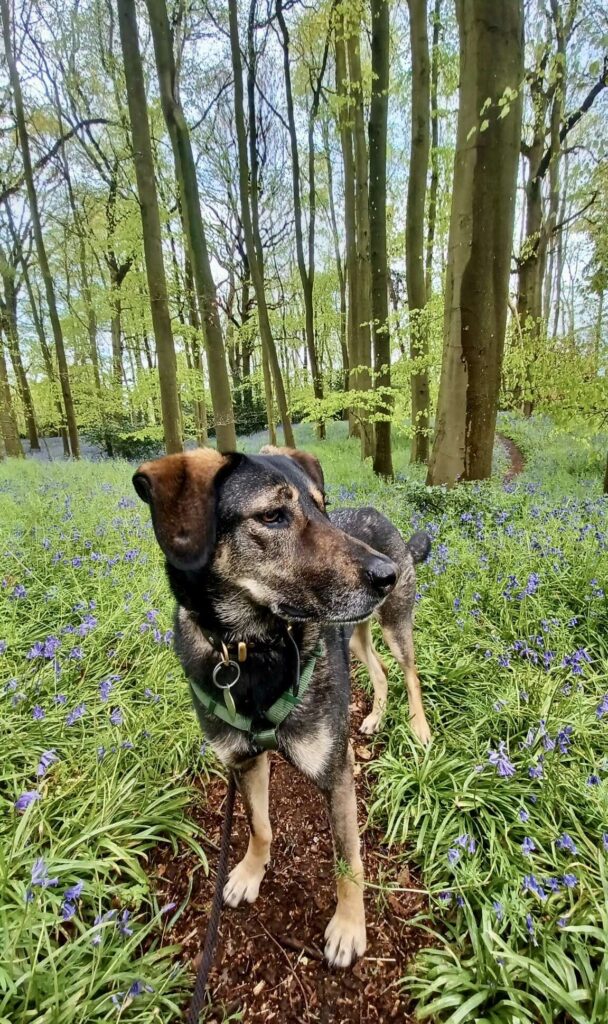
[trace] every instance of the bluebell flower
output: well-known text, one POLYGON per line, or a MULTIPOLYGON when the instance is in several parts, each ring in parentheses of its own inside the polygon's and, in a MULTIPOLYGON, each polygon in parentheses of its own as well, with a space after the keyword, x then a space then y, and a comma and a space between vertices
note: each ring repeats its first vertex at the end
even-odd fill
POLYGON ((41 798, 40 794, 37 790, 33 790, 22 793, 14 803, 15 809, 19 811, 24 811, 41 798))
POLYGON ((110 715, 110 720, 113 725, 118 726, 123 725, 123 717, 121 709, 118 707, 114 707, 110 715))
POLYGON ((574 855, 578 853, 577 848, 571 836, 567 833, 563 833, 556 841, 556 847, 561 850, 570 853, 574 855))
POLYGON ((106 702, 109 698, 110 693, 113 687, 113 682, 109 678, 102 681, 99 686, 99 697, 102 702, 106 702))
POLYGON ((42 857, 36 860, 32 868, 31 875, 31 885, 43 888, 52 887, 57 885, 59 881, 58 877, 52 878, 49 877, 47 865, 42 857))
POLYGON ((69 657, 74 660, 82 660, 84 657, 84 652, 82 646, 77 646, 72 648, 69 653, 69 657))
POLYGON ((604 851, 608 853, 608 833, 603 833, 602 838, 602 842, 604 851))
POLYGON ((461 908, 465 905, 465 901, 463 896, 461 895, 457 895, 455 900, 456 904, 459 908, 461 908))
POLYGON ((54 748, 42 753, 36 771, 37 777, 43 777, 46 773, 53 763, 57 762, 59 759, 54 748))
POLYGON ((509 758, 506 752, 506 745, 504 741, 500 741, 498 751, 491 751, 488 755, 488 760, 490 764, 495 766, 498 775, 502 777, 512 777, 516 772, 515 767, 509 758))
POLYGON ((536 848, 534 841, 529 837, 525 837, 523 842, 521 846, 523 854, 527 856, 531 854, 536 848))
POLYGON ((573 732, 573 726, 568 725, 560 729, 556 737, 556 741, 559 749, 562 754, 568 753, 571 741, 571 737, 573 732))
POLYGON ((529 766, 529 777, 533 779, 542 779, 544 776, 544 772, 543 768, 542 757, 539 757, 537 764, 529 766))
POLYGON ((567 917, 559 917, 557 921, 557 925, 561 928, 562 928, 568 925, 568 921, 567 917))
POLYGON ((552 892, 559 892, 560 886, 558 879, 551 877, 547 877, 544 881, 545 886, 552 892))
POLYGON ((0 640, 0 655, 1 655, 5 654, 7 649, 8 645, 6 640, 0 640))
POLYGON ((591 774, 587 779, 587 785, 592 786, 601 784, 601 778, 596 774, 591 774))
POLYGON ((64 694, 58 694, 53 697, 53 702, 58 705, 64 705, 67 701, 67 696, 64 694))
POLYGON ((500 923, 504 917, 504 909, 502 904, 499 900, 494 900, 492 906, 497 919, 500 923))
POLYGON ((519 815, 520 820, 525 823, 529 820, 529 813, 524 807, 520 808, 518 813, 519 815))
POLYGON ((534 946, 538 945, 537 941, 535 937, 535 929, 533 920, 531 914, 528 913, 526 916, 526 927, 528 932, 532 939, 534 946))
MULTIPOLYGON (((117 911, 113 909, 96 916, 94 920, 94 928, 109 921, 114 919, 116 915, 117 911)), ((102 937, 102 930, 100 929, 91 937, 91 944, 95 946, 101 945, 102 937)))
POLYGON ((84 881, 78 881, 74 885, 65 889, 64 898, 70 901, 74 902, 79 899, 81 895, 84 888, 84 881))
POLYGON ((43 720, 47 716, 43 707, 37 704, 34 707, 32 711, 32 718, 37 721, 43 720))
POLYGON ((460 850, 456 848, 449 848, 447 858, 450 865, 455 866, 458 862, 460 858, 461 854, 460 850))
POLYGON ((67 726, 71 726, 85 715, 87 710, 86 704, 83 702, 71 710, 66 717, 65 721, 67 726))
MULTIPOLYGON (((173 901, 166 903, 163 907, 161 907, 159 912, 161 916, 167 914, 177 906, 177 903, 173 901)), ((445 895, 445 893, 441 893, 440 898, 445 895)), ((447 893, 448 897, 451 894, 447 893)))
POLYGON ((598 719, 602 718, 608 714, 608 694, 605 694, 602 699, 596 710, 596 714, 598 719))
POLYGON ((573 889, 578 883, 577 876, 572 873, 567 873, 563 875, 563 881, 567 888, 573 889))
POLYGON ((534 874, 524 876, 523 885, 524 891, 530 891, 537 895, 542 901, 546 900, 547 896, 542 886, 534 874))
POLYGON ((452 893, 448 891, 443 891, 438 894, 438 898, 440 902, 441 902, 445 905, 450 905, 452 898, 452 893))
POLYGON ((129 927, 128 923, 130 918, 130 910, 124 909, 117 924, 120 934, 124 937, 130 937, 133 933, 133 929, 129 927))
POLYGON ((27 597, 27 590, 23 584, 19 583, 14 588, 12 594, 12 598, 17 599, 21 599, 27 597))

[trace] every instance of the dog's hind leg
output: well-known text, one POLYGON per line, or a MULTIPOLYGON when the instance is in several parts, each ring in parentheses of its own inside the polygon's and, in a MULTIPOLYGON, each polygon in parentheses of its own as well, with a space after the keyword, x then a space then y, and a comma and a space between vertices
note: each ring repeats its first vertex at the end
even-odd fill
POLYGON ((356 957, 362 956, 366 948, 366 931, 363 892, 364 877, 361 858, 354 779, 354 756, 349 743, 343 768, 335 776, 331 788, 326 794, 333 837, 337 869, 337 905, 335 913, 328 925, 325 934, 325 956, 331 966, 348 967, 356 957))
POLYGON ((379 657, 374 647, 371 629, 371 624, 368 620, 356 625, 350 641, 350 649, 355 658, 367 667, 374 690, 374 697, 372 710, 359 727, 362 734, 372 735, 378 731, 386 707, 388 690, 387 682, 388 670, 379 657))
POLYGON ((413 638, 412 611, 408 609, 403 619, 403 608, 396 608, 389 598, 377 613, 386 643, 403 671, 407 688, 411 729, 425 746, 431 741, 431 732, 426 717, 423 705, 421 687, 416 668, 413 638), (399 617, 394 613, 399 611, 399 617))
POLYGON ((252 904, 258 896, 260 885, 270 858, 270 848, 272 836, 268 810, 269 767, 267 754, 263 753, 235 772, 236 782, 244 805, 250 828, 250 837, 247 851, 244 857, 233 869, 224 888, 224 900, 230 907, 235 907, 244 901, 252 904))

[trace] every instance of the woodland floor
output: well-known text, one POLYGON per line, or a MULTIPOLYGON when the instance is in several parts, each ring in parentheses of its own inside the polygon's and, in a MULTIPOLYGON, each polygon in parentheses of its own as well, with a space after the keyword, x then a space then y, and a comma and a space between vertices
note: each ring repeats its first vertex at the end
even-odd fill
MULTIPOLYGON (((403 859, 387 848, 382 831, 367 826, 362 833, 362 851, 368 888, 366 898, 368 946, 365 956, 350 970, 329 970, 323 958, 323 933, 335 907, 335 882, 331 835, 322 796, 315 787, 276 755, 271 755, 270 810, 274 836, 272 859, 256 903, 234 910, 223 908, 218 945, 209 983, 210 1002, 209 1023, 218 1024, 239 1011, 245 1024, 374 1024, 387 1021, 413 1022, 413 1007, 399 984, 418 949, 429 945, 429 932, 409 923, 427 904, 424 887, 403 859)), ((157 885, 159 902, 181 902, 192 885, 190 903, 164 941, 179 944, 193 969, 197 968, 215 884, 214 869, 222 824, 225 783, 215 778, 206 786, 205 799, 192 813, 202 833, 212 872, 207 878, 200 869, 195 856, 185 845, 176 858, 166 846, 160 847, 152 863, 152 875, 157 885)), ((351 707, 351 732, 357 762, 356 781, 360 819, 369 794, 366 767, 372 757, 372 747, 357 729, 368 710, 363 692, 355 687, 351 707)), ((248 825, 237 797, 230 862, 231 867, 245 854, 248 836, 248 825)), ((498 435, 511 462, 504 479, 511 480, 523 470, 524 460, 520 449, 508 438, 498 435)))

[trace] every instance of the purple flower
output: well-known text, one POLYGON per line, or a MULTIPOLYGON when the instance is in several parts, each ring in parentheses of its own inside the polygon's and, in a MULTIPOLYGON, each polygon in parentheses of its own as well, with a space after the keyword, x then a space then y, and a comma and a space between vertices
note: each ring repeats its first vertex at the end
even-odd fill
POLYGON ((531 854, 536 848, 535 844, 530 837, 525 837, 521 847, 523 854, 527 856, 531 854))
POLYGON ((460 858, 461 854, 460 849, 454 848, 449 848, 447 858, 450 865, 455 866, 458 862, 460 858))
POLYGON ((519 817, 521 821, 525 823, 529 820, 529 814, 526 809, 522 807, 519 811, 519 817))
POLYGON ((82 646, 77 646, 72 648, 69 653, 69 657, 74 660, 82 660, 84 657, 84 652, 82 646))
POLYGON ((79 899, 81 895, 84 888, 84 882, 79 881, 72 886, 67 888, 64 894, 64 898, 72 902, 73 902, 79 899))
POLYGON ((535 875, 524 875, 523 885, 524 891, 529 891, 535 893, 542 901, 546 900, 547 896, 544 890, 535 875))
MULTIPOLYGON (((103 914, 97 915, 94 920, 94 928, 109 921, 114 919, 116 915, 116 910, 109 910, 103 914)), ((102 938, 101 929, 95 934, 94 934, 91 940, 91 944, 95 946, 100 945, 102 938)))
POLYGON ((79 556, 75 556, 77 557, 72 558, 71 563, 72 567, 76 568, 80 568, 82 565, 82 558, 79 556))
POLYGON ((587 785, 592 786, 601 784, 601 778, 596 774, 591 774, 587 779, 587 785))
POLYGON ((37 777, 43 777, 53 763, 57 762, 59 759, 54 749, 50 749, 50 750, 43 752, 36 770, 37 777))
POLYGON ((547 877, 544 881, 545 886, 552 892, 558 892, 560 888, 559 882, 556 878, 552 877, 547 877))
POLYGON ((602 718, 606 715, 608 715, 608 694, 605 694, 602 699, 596 710, 596 714, 598 719, 602 718))
POLYGON ((567 888, 573 889, 578 883, 577 876, 572 873, 566 873, 563 877, 563 881, 567 888))
POLYGON ((46 716, 45 710, 41 706, 37 704, 33 709, 32 714, 32 719, 39 721, 43 720, 46 716))
POLYGON ((109 678, 102 681, 99 686, 99 694, 101 702, 106 702, 109 698, 110 693, 113 687, 112 680, 109 678))
POLYGON ((557 925, 561 928, 562 928, 568 925, 568 919, 565 917, 559 917, 557 921, 557 925))
POLYGON ((125 908, 122 913, 118 922, 117 923, 120 934, 124 937, 128 937, 133 934, 133 930, 128 925, 130 917, 130 911, 125 908))
POLYGON ((33 865, 31 873, 31 885, 45 888, 57 885, 59 880, 57 877, 53 878, 49 878, 48 869, 43 858, 38 858, 33 865))
POLYGON ((19 582, 14 588, 12 594, 12 598, 17 599, 25 598, 27 596, 27 592, 25 586, 19 582))
POLYGON ((66 717, 66 725, 71 726, 85 715, 87 710, 85 703, 82 703, 71 710, 66 717))
POLYGON ((5 640, 0 640, 0 655, 2 655, 6 652, 7 648, 7 641, 5 640))
POLYGON ((76 905, 66 900, 64 900, 62 904, 61 911, 61 917, 63 921, 69 921, 74 915, 76 911, 76 905))
POLYGON ((490 751, 488 757, 488 762, 496 767, 497 774, 502 777, 509 777, 514 775, 516 771, 515 767, 510 760, 505 750, 506 745, 504 741, 500 741, 498 751, 490 751))
POLYGON ((24 811, 28 808, 35 802, 41 798, 40 793, 36 790, 34 790, 25 792, 18 797, 14 804, 17 811, 24 811))
POLYGON ((571 736, 573 732, 573 726, 568 725, 559 730, 556 737, 556 741, 560 751, 560 753, 564 754, 568 753, 569 748, 571 741, 571 736))
POLYGON ((42 656, 44 648, 44 644, 40 641, 36 641, 34 645, 31 647, 26 656, 27 659, 31 660, 42 656))
POLYGON ((529 777, 532 779, 543 779, 543 768, 542 757, 539 757, 537 764, 529 766, 529 777))
POLYGON ((578 851, 576 846, 570 835, 567 833, 563 833, 556 841, 556 847, 561 850, 576 855, 578 851))
POLYGON ((42 656, 46 659, 53 659, 56 655, 61 643, 61 641, 56 636, 49 636, 44 642, 42 652, 42 656))
POLYGON ((603 833, 602 838, 602 842, 604 851, 608 853, 608 833, 603 833))
MULTIPOLYGON (((173 901, 166 904, 161 908, 159 912, 161 916, 167 914, 176 907, 177 903, 173 901)), ((441 899, 444 895, 450 896, 450 893, 440 893, 439 898, 441 899)))
POLYGON ((53 699, 54 703, 58 705, 64 705, 67 701, 67 696, 64 694, 57 694, 53 699))
POLYGON ((113 725, 119 726, 123 724, 123 716, 120 707, 115 707, 112 711, 110 715, 110 720, 113 725))
POLYGON ((494 900, 492 906, 497 919, 500 923, 504 917, 504 909, 502 904, 499 900, 494 900))
POLYGON ((535 937, 535 929, 533 920, 531 914, 528 913, 526 916, 526 927, 528 932, 532 939, 534 946, 538 945, 537 941, 535 937))

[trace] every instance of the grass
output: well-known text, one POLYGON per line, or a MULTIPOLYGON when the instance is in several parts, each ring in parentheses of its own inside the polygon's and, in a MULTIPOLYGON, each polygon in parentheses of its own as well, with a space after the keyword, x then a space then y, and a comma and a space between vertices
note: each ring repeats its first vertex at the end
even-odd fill
MULTIPOLYGON (((429 893, 429 947, 405 979, 422 1018, 455 1024, 569 1020, 602 1024, 608 1019, 608 760, 608 633, 607 501, 599 493, 606 440, 557 431, 549 422, 503 418, 499 428, 523 447, 529 462, 518 481, 503 487, 499 454, 495 480, 446 492, 424 488, 422 472, 408 468, 405 440, 397 444, 395 485, 380 484, 336 423, 326 444, 315 443, 311 427, 301 426, 299 440, 322 457, 333 505, 374 502, 404 530, 428 528, 434 540, 431 559, 419 572, 416 645, 434 743, 425 753, 412 741, 399 676, 392 670, 390 711, 373 764, 372 815, 396 850, 419 864, 429 893)), ((147 873, 147 854, 160 843, 190 842, 206 871, 205 857, 186 809, 194 797, 193 776, 215 770, 204 750, 183 680, 171 648, 171 604, 145 507, 132 496, 128 464, 27 464, 0 467, 0 719, 5 740, 0 775, 0 1024, 176 1020, 189 983, 170 948, 160 946, 163 929, 181 910, 157 906, 147 873)))

